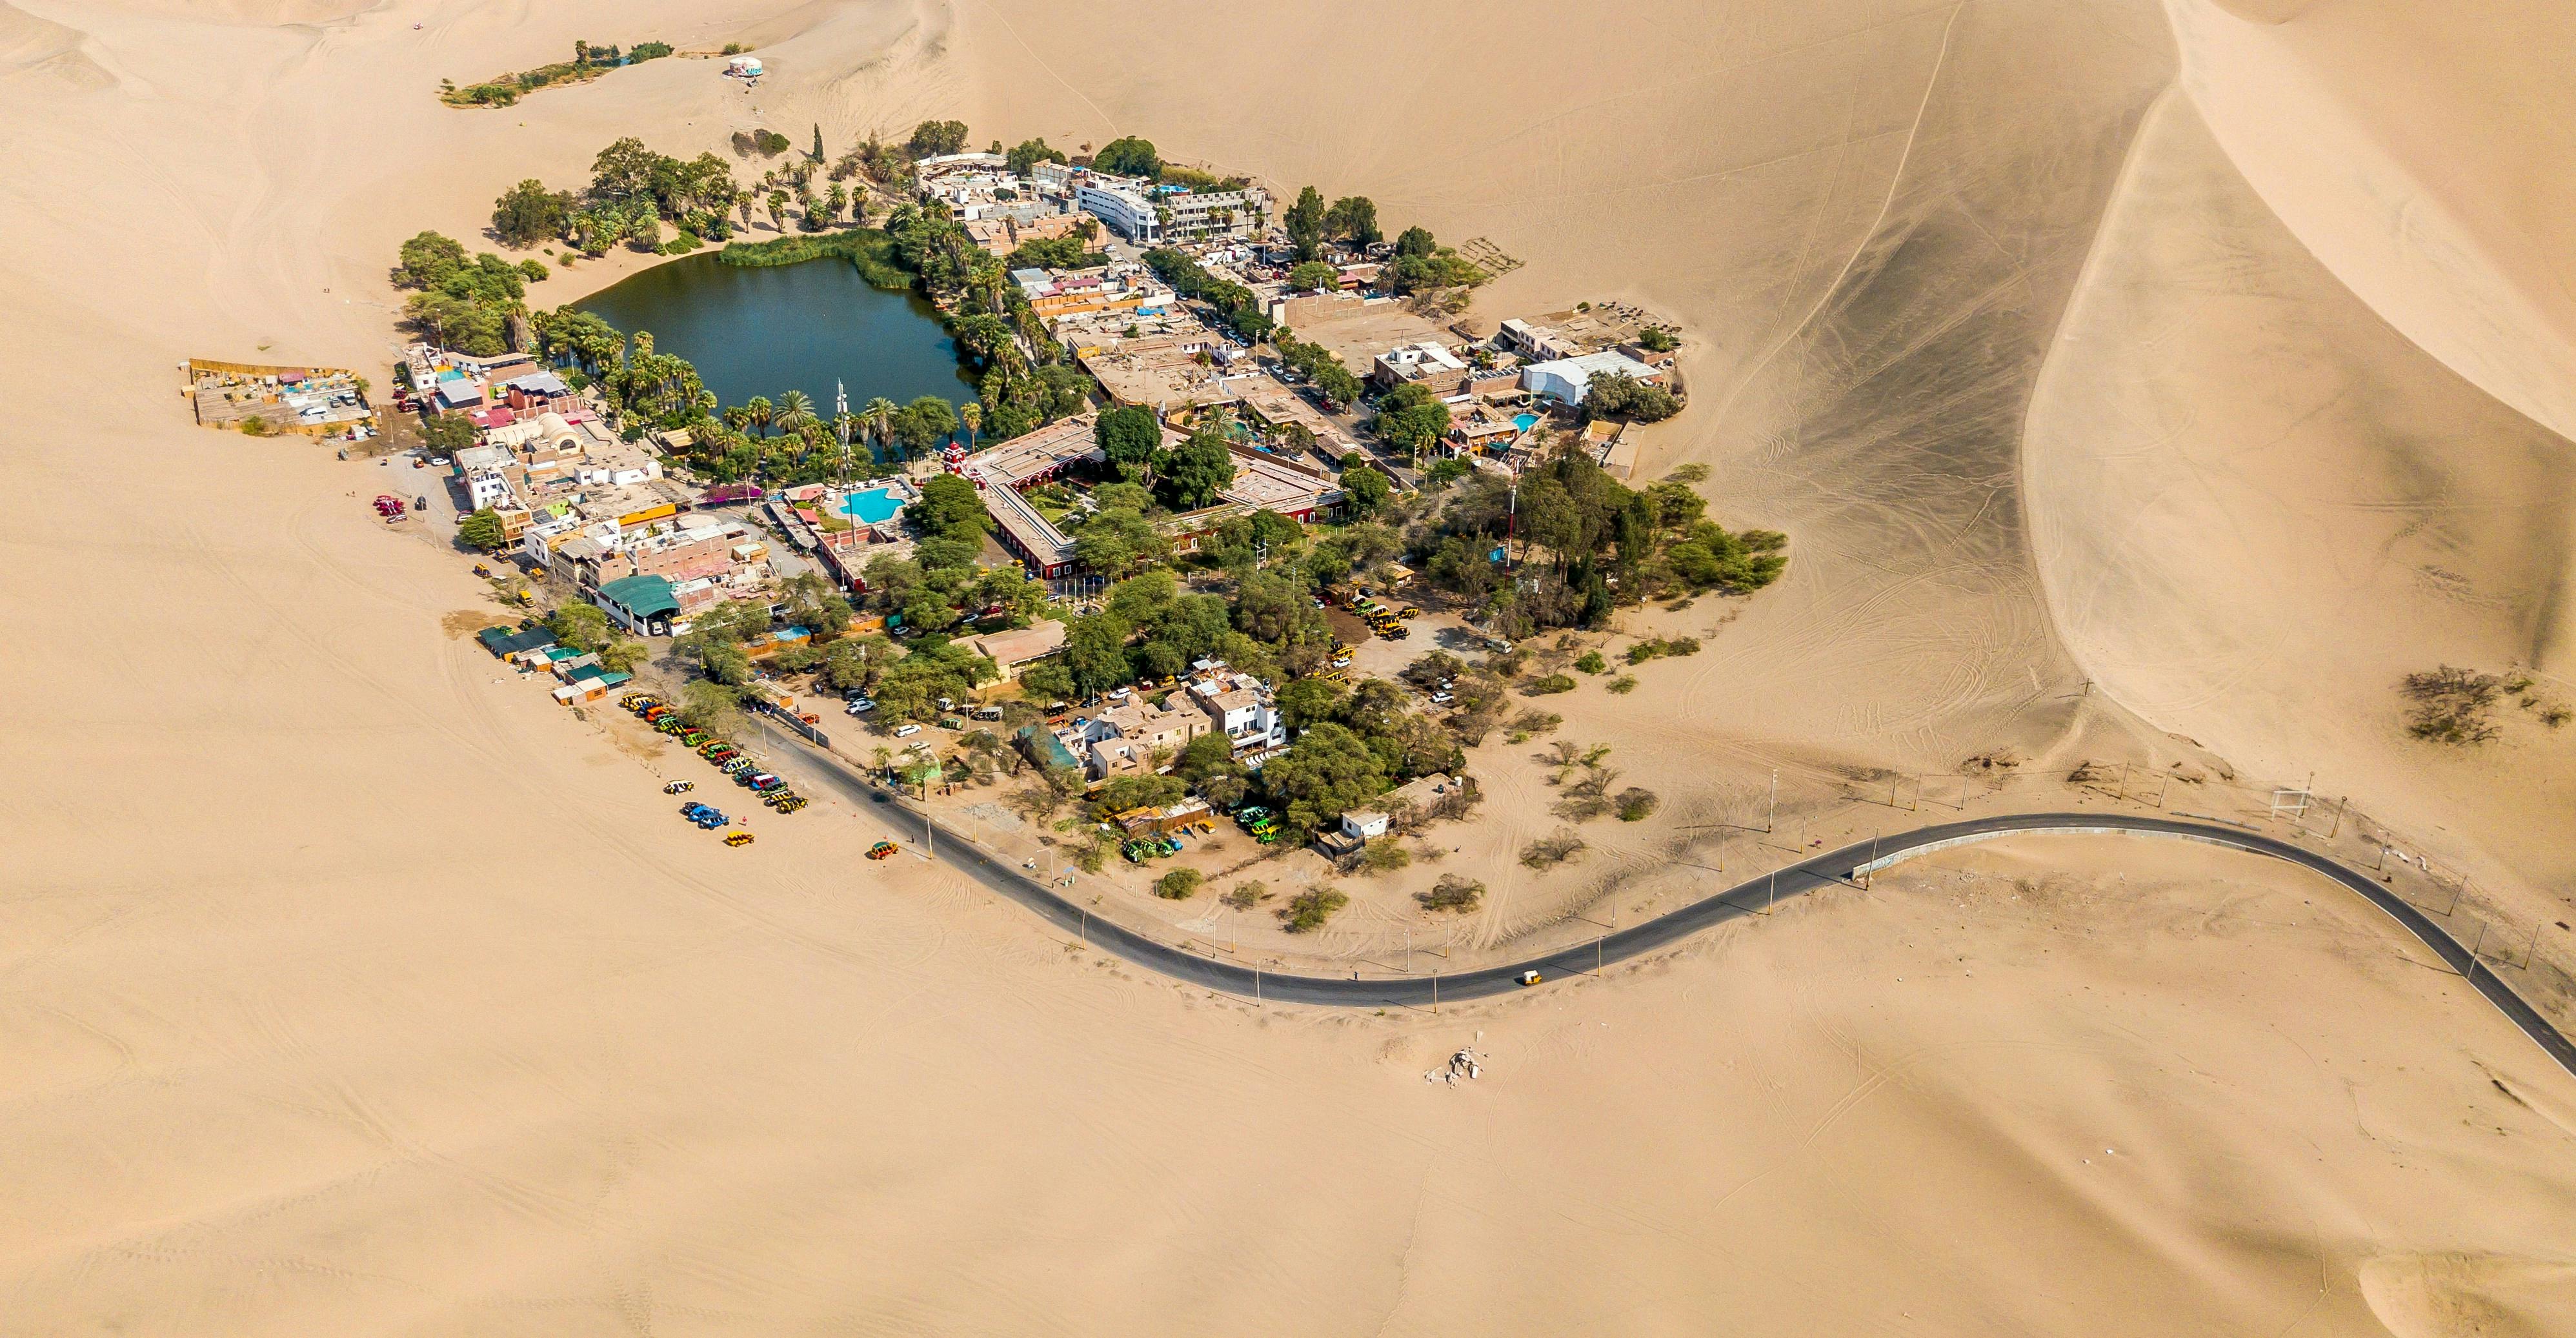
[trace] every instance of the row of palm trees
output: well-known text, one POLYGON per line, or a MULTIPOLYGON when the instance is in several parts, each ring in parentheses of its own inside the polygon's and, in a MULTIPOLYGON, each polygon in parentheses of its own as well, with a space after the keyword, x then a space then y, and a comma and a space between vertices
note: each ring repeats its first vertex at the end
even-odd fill
MULTIPOLYGON (((789 389, 775 401, 765 396, 755 396, 745 404, 725 409, 723 419, 738 432, 757 428, 764 441, 773 431, 793 435, 815 426, 825 427, 841 439, 872 444, 881 451, 895 444, 894 422, 903 407, 887 397, 873 397, 857 411, 837 414, 827 421, 820 414, 811 396, 799 389, 789 389)), ((970 450, 981 424, 982 405, 971 400, 958 405, 958 417, 967 434, 970 450)))

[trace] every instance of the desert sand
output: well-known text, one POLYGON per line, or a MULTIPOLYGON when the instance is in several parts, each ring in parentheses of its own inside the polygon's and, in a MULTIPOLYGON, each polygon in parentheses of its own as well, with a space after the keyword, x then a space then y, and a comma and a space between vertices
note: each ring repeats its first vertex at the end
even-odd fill
MULTIPOLYGON (((1706 461, 1715 515, 1793 534, 1792 576, 1756 602, 1656 617, 1712 641, 1634 698, 1590 700, 1583 726, 1680 803, 1738 815, 1773 766, 1809 792, 2008 752, 2034 772, 2100 756, 2319 778, 2463 865, 2528 925, 2564 917, 2567 741, 2529 730, 2475 756, 2428 756, 2397 733, 2392 672, 2542 655, 2568 513, 2562 137, 2539 5, 2499 6, 2379 101, 2413 29, 2374 4, 1711 3, 1583 16, 1525 1, 1407 10, 1301 0, 1251 20, 1222 6, 650 1, 625 5, 5 0, 0 13, 0 345, 8 679, 24 704, 7 753, 14 837, 0 893, 0 1295, 13 1332, 1694 1332, 2550 1334, 2576 1328, 2576 1085, 2382 919, 2279 867, 2185 845, 2054 837, 1931 859, 1622 971, 1431 1017, 1318 1013, 1204 997, 1099 959, 933 865, 861 860, 879 820, 827 803, 731 852, 674 829, 652 760, 542 700, 457 634, 490 609, 459 559, 366 513, 377 467, 189 426, 171 366, 188 355, 381 365, 393 349, 392 247, 424 226, 475 238, 491 197, 525 175, 567 183, 616 134, 691 153, 755 123, 848 137, 956 114, 981 138, 1152 136, 1167 153, 1348 193, 1526 260, 1479 302, 1500 313, 1630 297, 1683 320, 1694 408, 1652 438, 1651 466, 1706 461), (750 96, 696 60, 661 61, 494 113, 447 110, 431 94, 570 41, 756 42, 774 75, 750 96), (2261 76, 2302 70, 2301 120, 2366 145, 2443 220, 2394 235, 2262 120, 2261 76), (1423 1074, 1469 1044, 1487 1076, 1452 1087, 1423 1074), (2248 566, 2305 553, 2310 580, 2253 581, 2248 566), (2522 119, 2455 157, 2500 104, 2522 119)), ((535 295, 560 302, 642 261, 567 271, 535 295)), ((1544 797, 1522 796, 1479 837, 1506 846, 1544 797)))

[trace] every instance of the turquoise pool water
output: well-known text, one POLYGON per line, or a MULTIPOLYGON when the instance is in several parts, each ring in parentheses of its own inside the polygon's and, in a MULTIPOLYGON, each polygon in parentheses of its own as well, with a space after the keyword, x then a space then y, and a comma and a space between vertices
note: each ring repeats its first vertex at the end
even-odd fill
POLYGON ((853 493, 844 498, 839 509, 842 514, 861 524, 872 525, 888 520, 899 512, 903 504, 892 496, 887 488, 876 488, 853 493))
POLYGON ((1514 417, 1513 422, 1516 429, 1521 432, 1525 433, 1539 421, 1537 415, 1524 413, 1514 417))

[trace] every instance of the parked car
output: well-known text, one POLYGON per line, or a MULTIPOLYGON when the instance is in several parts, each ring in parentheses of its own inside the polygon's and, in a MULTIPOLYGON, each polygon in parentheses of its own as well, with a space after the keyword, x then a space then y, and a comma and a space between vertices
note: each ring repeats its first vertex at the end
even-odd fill
POLYGON ((747 831, 738 831, 728 835, 724 839, 724 844, 730 847, 737 847, 747 845, 753 842, 754 838, 753 834, 747 831))
POLYGON ((916 723, 907 723, 895 729, 894 736, 900 738, 910 737, 921 732, 922 727, 916 723))
POLYGON ((1429 700, 1434 705, 1447 705, 1453 701, 1453 694, 1444 691, 1433 693, 1429 700))
POLYGON ((672 782, 664 787, 664 793, 669 794, 677 794, 686 793, 694 789, 694 782, 682 780, 672 782))

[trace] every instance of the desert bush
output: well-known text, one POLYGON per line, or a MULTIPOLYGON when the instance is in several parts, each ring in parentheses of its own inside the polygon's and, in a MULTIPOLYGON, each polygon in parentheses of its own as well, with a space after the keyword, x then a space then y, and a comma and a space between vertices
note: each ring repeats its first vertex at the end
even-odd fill
POLYGON ((1236 910, 1248 910, 1273 896, 1259 880, 1244 880, 1221 896, 1220 900, 1227 906, 1236 910))
POLYGON ((1155 882, 1153 889, 1156 896, 1170 900, 1188 899, 1195 893, 1203 880, 1203 875, 1196 869, 1184 867, 1170 870, 1155 882))
POLYGON ((1554 731, 1563 724, 1562 715, 1530 708, 1525 710, 1508 724, 1505 741, 1516 746, 1540 734, 1554 731))
POLYGON ((1622 675, 1604 686, 1609 693, 1624 695, 1633 691, 1639 683, 1633 675, 1622 675))
POLYGON ((1348 904, 1347 896, 1330 887, 1317 887, 1295 895, 1279 913, 1283 926, 1289 933, 1306 933, 1321 928, 1333 914, 1348 904))
POLYGON ((2401 692, 2415 704, 2406 716, 2409 735, 2427 741, 2459 745, 2481 743, 2495 738, 2499 732, 2489 715, 2502 684, 2501 678, 2443 664, 2434 671, 2407 674, 2401 692))
POLYGON ((1614 801, 1618 818, 1624 822, 1638 822, 1651 815, 1659 806, 1660 798, 1650 791, 1637 787, 1629 787, 1618 794, 1614 801))
POLYGON ((1411 861, 1411 855, 1391 836, 1368 843, 1364 849, 1361 862, 1366 871, 1373 874, 1391 872, 1407 867, 1411 861))
POLYGON ((1534 840, 1523 847, 1519 858, 1524 865, 1535 870, 1546 870, 1571 859, 1586 847, 1585 840, 1568 828, 1546 837, 1534 840))
POLYGON ((1607 661, 1598 649, 1586 652, 1572 663, 1575 669, 1586 674, 1595 675, 1605 672, 1607 668, 1607 661))
POLYGON ((270 434, 271 426, 265 417, 258 415, 251 415, 239 421, 239 430, 245 435, 255 437, 263 437, 270 434))
POLYGON ((1423 908, 1430 911, 1470 912, 1478 908, 1485 890, 1484 884, 1453 874, 1442 876, 1430 890, 1417 894, 1416 898, 1423 908))
POLYGON ((1523 688, 1524 694, 1531 696, 1560 694, 1571 691, 1577 686, 1577 680, 1566 674, 1550 674, 1532 681, 1523 688))
POLYGON ((1653 659, 1667 657, 1684 657, 1698 653, 1702 647, 1698 638, 1646 639, 1631 645, 1625 653, 1625 660, 1632 665, 1639 665, 1653 659))

